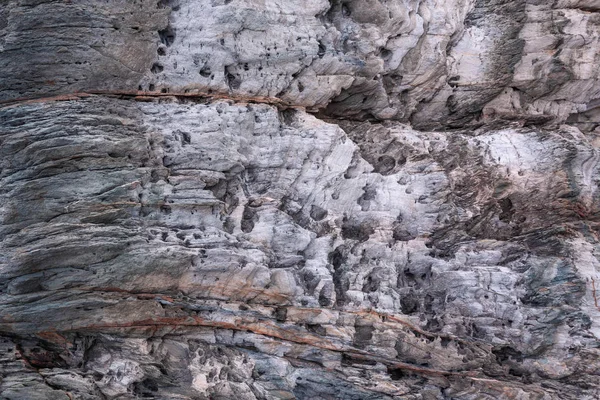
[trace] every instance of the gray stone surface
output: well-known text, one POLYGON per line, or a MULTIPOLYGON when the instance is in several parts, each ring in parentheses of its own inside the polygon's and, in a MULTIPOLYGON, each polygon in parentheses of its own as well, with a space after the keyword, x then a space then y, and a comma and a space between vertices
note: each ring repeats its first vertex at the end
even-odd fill
POLYGON ((0 98, 7 99, 90 90, 131 90, 185 92, 216 92, 239 96, 277 98, 287 103, 317 110, 327 116, 365 120, 398 120, 426 130, 458 129, 507 120, 529 125, 547 124, 550 128, 568 120, 588 132, 598 128, 599 67, 600 5, 597 1, 479 0, 328 1, 324 0, 173 0, 97 1, 5 0, 0 6, 0 62, 6 82, 0 98))
POLYGON ((597 399, 600 395, 599 219, 598 43, 600 2, 594 1, 346 1, 98 1, 7 0, 0 2, 0 289, 0 399, 597 399))

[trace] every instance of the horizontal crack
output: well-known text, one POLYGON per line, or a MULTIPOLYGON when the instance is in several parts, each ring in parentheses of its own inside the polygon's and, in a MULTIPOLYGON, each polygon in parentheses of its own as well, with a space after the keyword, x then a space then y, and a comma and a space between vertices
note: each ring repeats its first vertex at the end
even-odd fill
MULTIPOLYGON (((249 310, 253 314, 252 321, 246 313, 236 314, 229 320, 223 320, 224 315, 207 318, 196 315, 192 315, 176 317, 159 317, 127 322, 82 325, 69 328, 61 327, 47 331, 41 331, 35 334, 52 341, 52 337, 59 338, 61 343, 65 340, 59 333, 94 331, 94 332, 110 332, 114 329, 132 328, 137 329, 151 329, 154 336, 160 328, 195 327, 206 327, 239 331, 246 331, 278 339, 284 341, 307 345, 352 356, 357 359, 375 361, 394 369, 401 369, 424 375, 472 377, 480 376, 480 372, 472 371, 451 371, 432 369, 398 361, 394 359, 356 348, 333 338, 299 330, 294 327, 287 327, 270 320, 266 315, 255 315, 254 310, 249 310)), ((489 352, 481 348, 475 343, 449 335, 428 332, 396 316, 371 310, 353 310, 347 311, 306 307, 285 306, 285 308, 301 319, 295 322, 302 324, 302 312, 314 313, 329 312, 350 315, 388 325, 392 329, 394 324, 399 324, 419 334, 432 338, 445 338, 465 344, 473 351, 482 353, 483 358, 489 352)), ((99 288, 94 291, 120 292, 132 294, 142 300, 152 300, 159 301, 162 305, 183 308, 190 308, 187 304, 167 295, 151 293, 134 293, 123 289, 113 288, 99 288)), ((263 305, 273 312, 279 307, 268 305, 263 305)), ((232 305, 244 303, 228 302, 232 305)))
POLYGON ((252 103, 272 105, 283 109, 292 108, 305 109, 305 106, 296 105, 283 101, 277 98, 267 97, 238 96, 225 93, 201 92, 202 91, 186 92, 170 92, 166 93, 153 91, 131 91, 109 90, 91 90, 83 92, 76 92, 54 96, 46 97, 36 97, 20 98, 0 101, 0 107, 4 107, 25 104, 60 101, 76 100, 94 96, 112 96, 124 99, 129 99, 137 101, 146 101, 157 98, 167 98, 171 97, 198 100, 230 100, 242 103, 252 103))
MULTIPOLYGON (((352 315, 363 318, 371 318, 384 323, 397 323, 407 328, 412 331, 429 338, 435 338, 446 339, 469 346, 477 344, 490 344, 477 339, 467 340, 448 334, 442 333, 436 333, 424 330, 410 322, 403 319, 393 314, 381 312, 372 309, 358 310, 344 310, 329 308, 300 307, 289 305, 277 305, 261 303, 254 303, 249 304, 245 302, 227 301, 223 302, 215 298, 207 298, 204 300, 213 301, 218 301, 218 304, 226 304, 234 306, 242 305, 248 307, 257 306, 274 311, 278 308, 284 308, 289 311, 296 312, 309 312, 316 313, 327 312, 338 313, 342 315, 352 315)), ((84 293, 120 293, 132 295, 136 297, 140 300, 158 300, 169 303, 168 305, 190 309, 190 305, 186 303, 182 302, 178 299, 167 294, 159 293, 138 292, 116 287, 81 287, 77 290, 84 293)), ((211 307, 211 304, 199 304, 198 307, 211 307)), ((73 291, 73 289, 69 289, 65 291, 73 291)))
POLYGON ((476 382, 499 385, 503 387, 511 386, 516 387, 530 386, 507 380, 491 379, 480 371, 474 370, 464 372, 440 370, 412 365, 342 344, 337 344, 320 336, 288 329, 278 326, 270 321, 263 320, 256 322, 244 321, 243 318, 238 317, 235 322, 218 321, 210 320, 196 316, 187 317, 164 317, 141 320, 127 323, 105 324, 97 324, 64 330, 60 332, 80 332, 88 330, 95 331, 114 328, 132 328, 136 329, 153 328, 155 334, 160 327, 206 327, 250 332, 289 342, 307 345, 326 350, 348 355, 357 360, 374 361, 385 365, 389 368, 405 370, 420 375, 467 379, 476 382))
POLYGON ((349 354, 358 359, 370 360, 382 363, 396 369, 402 369, 421 374, 428 375, 447 376, 476 377, 477 372, 460 372, 448 371, 419 367, 409 364, 400 362, 365 351, 341 344, 337 344, 323 337, 280 327, 269 321, 251 322, 238 318, 235 323, 231 322, 210 320, 197 316, 188 316, 186 317, 162 317, 122 323, 108 324, 96 324, 61 330, 59 332, 80 332, 90 330, 96 331, 114 328, 155 328, 175 326, 180 327, 207 327, 240 331, 247 331, 285 341, 313 346, 322 349, 336 352, 349 354))

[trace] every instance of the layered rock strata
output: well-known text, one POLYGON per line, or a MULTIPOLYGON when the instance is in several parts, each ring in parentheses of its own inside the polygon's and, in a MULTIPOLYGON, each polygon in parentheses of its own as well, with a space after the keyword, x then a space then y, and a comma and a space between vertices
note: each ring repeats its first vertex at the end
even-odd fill
POLYGON ((598 47, 600 4, 596 1, 409 0, 399 1, 230 1, 8 0, 0 3, 0 219, 0 397, 10 399, 594 399, 600 396, 599 211, 598 47))

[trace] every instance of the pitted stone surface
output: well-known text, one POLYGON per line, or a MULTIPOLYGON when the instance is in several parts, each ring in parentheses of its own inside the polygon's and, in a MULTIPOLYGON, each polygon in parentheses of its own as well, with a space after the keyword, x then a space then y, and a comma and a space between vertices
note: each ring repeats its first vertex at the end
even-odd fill
POLYGON ((0 64, 3 68, 0 114, 0 398, 14 399, 597 399, 600 395, 599 214, 598 23, 600 5, 595 1, 277 1, 209 0, 99 1, 6 0, 0 4, 0 64))
MULTIPOLYGON (((385 398, 401 391, 418 395, 412 376, 423 375, 436 393, 455 393, 463 383, 493 376, 493 388, 537 393, 549 381, 563 379, 547 396, 563 396, 576 388, 590 357, 595 357, 600 311, 593 305, 597 222, 585 218, 597 212, 598 155, 592 142, 574 127, 551 132, 520 128, 448 134, 414 131, 410 126, 348 123, 338 127, 296 110, 281 110, 265 104, 218 102, 206 104, 170 99, 147 103, 92 97, 74 101, 4 107, 2 190, 2 331, 18 335, 37 335, 46 341, 26 344, 49 353, 38 362, 49 363, 60 388, 75 388, 87 396, 139 396, 154 387, 161 396, 213 394, 246 398, 278 398, 273 389, 304 399, 327 389, 288 381, 307 372, 314 381, 316 364, 333 369, 350 398, 385 398), (226 346, 241 347, 243 353, 223 353, 224 366, 246 378, 214 378, 208 364, 176 355, 189 348, 192 339, 204 354, 226 346), (271 363, 293 358, 280 377, 262 381, 254 376, 258 361, 267 356, 271 363), (139 351, 170 337, 164 358, 174 357, 179 368, 139 351), (85 367, 58 348, 56 342, 81 349, 85 367), (441 387, 434 374, 451 374, 452 379, 441 387), (147 370, 151 362, 167 363, 163 370, 147 370), (363 367, 369 372, 357 381, 351 377, 363 367), (175 379, 181 387, 177 391, 165 382, 175 379), (236 367, 237 357, 250 360, 236 367), (87 382, 91 370, 99 379, 87 382), (96 340, 96 331, 110 335, 96 340), (119 358, 102 362, 109 353, 119 358)), ((18 353, 34 365, 39 353, 27 355, 24 347, 18 353)), ((18 384, 4 384, 6 393, 19 393, 18 384)), ((595 389, 578 389, 582 396, 592 397, 595 389)))
POLYGON ((235 96, 276 99, 333 117, 363 120, 398 120, 426 130, 471 128, 499 121, 515 121, 522 125, 545 125, 551 128, 567 121, 588 132, 597 129, 600 88, 598 84, 599 5, 596 1, 473 0, 333 1, 160 0, 58 2, 50 0, 9 0, 0 5, 3 17, 0 21, 0 62, 7 82, 0 98, 5 100, 75 91, 116 90, 160 92, 219 93, 235 96))

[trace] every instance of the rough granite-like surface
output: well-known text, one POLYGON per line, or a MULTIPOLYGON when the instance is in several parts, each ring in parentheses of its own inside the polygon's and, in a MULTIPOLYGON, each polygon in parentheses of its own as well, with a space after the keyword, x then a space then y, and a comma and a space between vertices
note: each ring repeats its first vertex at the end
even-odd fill
POLYGON ((0 0, 0 400, 262 399, 591 400, 600 398, 600 115, 600 0, 479 0, 0 0))

